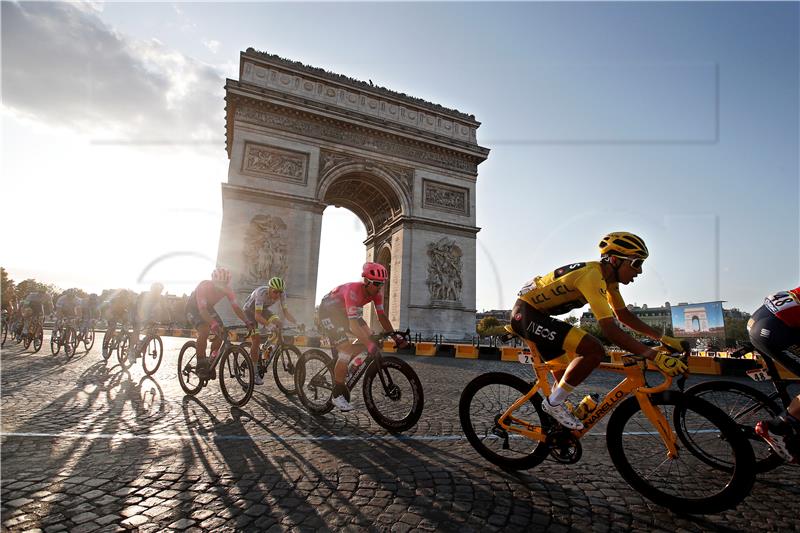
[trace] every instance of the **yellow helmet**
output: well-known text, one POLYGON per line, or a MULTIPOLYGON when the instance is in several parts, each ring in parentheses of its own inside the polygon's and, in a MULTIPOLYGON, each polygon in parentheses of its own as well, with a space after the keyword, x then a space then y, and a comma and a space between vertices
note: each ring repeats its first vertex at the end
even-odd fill
POLYGON ((643 240, 639 237, 631 233, 625 232, 612 232, 605 236, 599 243, 599 249, 602 256, 616 256, 626 258, 634 258, 645 259, 649 256, 649 252, 643 240))

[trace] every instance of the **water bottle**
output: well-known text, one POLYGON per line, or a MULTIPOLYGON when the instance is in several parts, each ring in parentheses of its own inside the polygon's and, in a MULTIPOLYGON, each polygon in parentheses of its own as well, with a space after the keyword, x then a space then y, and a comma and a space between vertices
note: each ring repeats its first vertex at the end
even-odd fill
POLYGON ((578 419, 582 420, 586 419, 597 406, 600 395, 594 393, 585 396, 574 410, 573 412, 578 419))
POLYGON ((366 357, 366 352, 361 352, 352 358, 348 366, 348 379, 356 373, 358 369, 363 363, 366 357))

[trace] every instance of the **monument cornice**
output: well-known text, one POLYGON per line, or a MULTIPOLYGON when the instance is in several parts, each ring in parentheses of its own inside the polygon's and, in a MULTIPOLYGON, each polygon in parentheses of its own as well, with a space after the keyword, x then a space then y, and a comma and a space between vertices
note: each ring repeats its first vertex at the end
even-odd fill
POLYGON ((249 47, 246 51, 240 53, 240 79, 244 79, 247 60, 305 77, 314 79, 338 86, 345 87, 376 98, 385 99, 454 119, 477 128, 481 123, 472 115, 383 87, 347 76, 327 71, 321 68, 310 66, 297 61, 286 59, 276 55, 258 51, 249 47))
POLYGON ((393 219, 384 229, 369 236, 365 239, 364 244, 370 244, 379 241, 400 230, 409 228, 439 232, 443 230, 448 234, 455 234, 463 237, 474 238, 481 229, 478 227, 446 222, 438 220, 419 217, 411 217, 402 215, 393 219))
POLYGON ((223 199, 234 199, 239 200, 254 201, 259 203, 309 211, 321 214, 328 205, 313 199, 285 193, 272 193, 261 189, 238 185, 233 185, 226 183, 222 183, 222 190, 223 199))
POLYGON ((229 158, 232 151, 234 123, 237 120, 294 134, 345 145, 375 153, 392 156, 477 177, 477 165, 488 157, 489 150, 476 145, 459 142, 407 128, 392 126, 375 119, 360 117, 355 112, 351 113, 328 109, 313 103, 287 99, 281 94, 271 98, 267 89, 241 87, 236 80, 228 80, 226 87, 226 147, 229 158))

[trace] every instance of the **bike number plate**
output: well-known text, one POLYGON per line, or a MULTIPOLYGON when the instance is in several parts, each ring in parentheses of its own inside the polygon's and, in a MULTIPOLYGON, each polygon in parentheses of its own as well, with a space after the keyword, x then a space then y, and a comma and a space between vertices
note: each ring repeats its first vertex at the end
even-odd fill
POLYGON ((518 353, 518 359, 520 363, 528 365, 532 364, 532 358, 531 353, 526 351, 523 351, 518 353))
POLYGON ((772 380, 769 374, 766 370, 762 368, 757 368, 759 369, 754 369, 746 371, 746 373, 752 380, 759 382, 772 380))

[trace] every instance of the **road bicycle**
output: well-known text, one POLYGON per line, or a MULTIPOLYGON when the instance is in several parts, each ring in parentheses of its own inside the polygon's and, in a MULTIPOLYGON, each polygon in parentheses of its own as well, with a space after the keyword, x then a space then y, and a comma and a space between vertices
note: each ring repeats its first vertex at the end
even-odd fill
POLYGON ((567 430, 544 412, 541 403, 552 392, 548 377, 552 370, 566 369, 567 365, 553 362, 543 362, 533 343, 524 338, 531 352, 519 354, 520 362, 532 365, 536 380, 531 383, 510 373, 494 372, 481 375, 472 380, 463 391, 459 403, 460 422, 467 439, 480 455, 501 468, 515 470, 531 469, 548 458, 564 464, 575 464, 582 456, 581 438, 608 414, 613 413, 606 428, 606 443, 613 464, 629 485, 655 503, 679 512, 703 514, 719 512, 734 507, 746 497, 754 483, 754 455, 751 447, 734 422, 716 407, 700 398, 675 390, 668 390, 673 379, 662 372, 664 382, 650 387, 645 377, 646 359, 632 355, 623 356, 622 365, 602 363, 601 370, 624 373, 624 379, 609 392, 583 420, 584 430, 567 430), (724 457, 732 468, 724 470, 712 467, 691 452, 698 448, 713 450, 715 456, 724 457))
MULTIPOLYGON (((737 423, 739 428, 748 438, 753 448, 756 459, 756 472, 762 473, 773 469, 785 463, 783 459, 771 449, 769 445, 755 433, 755 425, 762 420, 769 420, 778 416, 791 403, 792 397, 788 390, 792 381, 781 378, 775 360, 758 352, 751 344, 747 343, 729 355, 734 358, 741 358, 746 354, 751 352, 757 355, 758 360, 753 362, 754 368, 746 371, 747 376, 757 382, 771 382, 773 389, 769 394, 749 385, 729 380, 703 381, 686 389, 686 393, 703 399, 715 405, 724 411, 737 423)), ((717 457, 712 449, 699 448, 694 450, 711 465, 723 469, 728 469, 732 466, 722 457, 717 457)))
POLYGON ((52 355, 58 355, 63 345, 65 354, 69 359, 74 355, 78 344, 78 338, 76 330, 74 326, 73 319, 63 318, 58 326, 54 328, 51 334, 50 346, 52 355))
POLYGON ((143 369, 146 375, 151 376, 155 374, 160 366, 163 358, 163 343, 162 339, 158 333, 159 324, 155 322, 151 322, 143 329, 144 337, 138 341, 136 348, 136 355, 142 357, 143 369))
MULTIPOLYGON (((263 380, 271 364, 274 378, 279 389, 288 396, 296 394, 296 389, 294 377, 296 365, 301 356, 301 352, 298 347, 291 343, 291 339, 285 332, 293 332, 294 328, 277 328, 274 333, 263 341, 260 347, 259 358, 255 366, 256 371, 263 380)), ((249 354, 250 350, 250 341, 241 343, 242 348, 249 354)))
MULTIPOLYGON (((359 366, 352 364, 345 382, 348 390, 353 390, 363 376, 363 397, 368 412, 379 425, 391 432, 402 432, 412 428, 418 421, 424 408, 424 395, 421 381, 411 366, 400 358, 385 355, 379 350, 375 353, 367 356, 359 366)), ((338 353, 334 348, 331 355, 319 349, 309 349, 299 358, 295 371, 295 385, 299 399, 310 413, 317 416, 326 414, 333 409, 332 396, 334 382, 334 368, 338 353)), ((375 335, 370 338, 380 346, 383 340, 391 335, 398 334, 408 337, 409 331, 375 335)), ((355 361, 366 349, 363 344, 355 343, 363 351, 352 357, 355 361)))
POLYGON ((33 343, 33 353, 38 353, 42 347, 43 341, 43 317, 39 316, 32 316, 25 321, 22 337, 24 348, 27 350, 33 343))
MULTIPOLYGON (((216 356, 212 355, 209 359, 211 378, 200 378, 197 373, 197 344, 195 340, 188 341, 181 348, 178 359, 178 376, 181 387, 187 395, 194 396, 212 380, 217 378, 217 369, 219 365, 219 382, 221 391, 228 402, 237 407, 243 407, 250 399, 254 390, 254 367, 249 355, 241 346, 233 343, 230 339, 230 334, 233 330, 223 327, 219 334, 223 339, 216 356)), ((209 347, 217 334, 210 334, 208 342, 209 347)), ((252 330, 248 330, 248 337, 252 334, 252 330)))
POLYGON ((90 319, 83 322, 81 326, 77 331, 78 337, 78 343, 82 342, 87 353, 92 349, 95 341, 95 330, 94 332, 95 323, 95 319, 90 319))
POLYGON ((128 351, 133 342, 132 334, 127 323, 119 323, 113 329, 109 328, 104 334, 102 344, 102 355, 104 359, 108 360, 112 353, 116 353, 118 364, 125 369, 129 368, 133 364, 130 360, 128 351))

